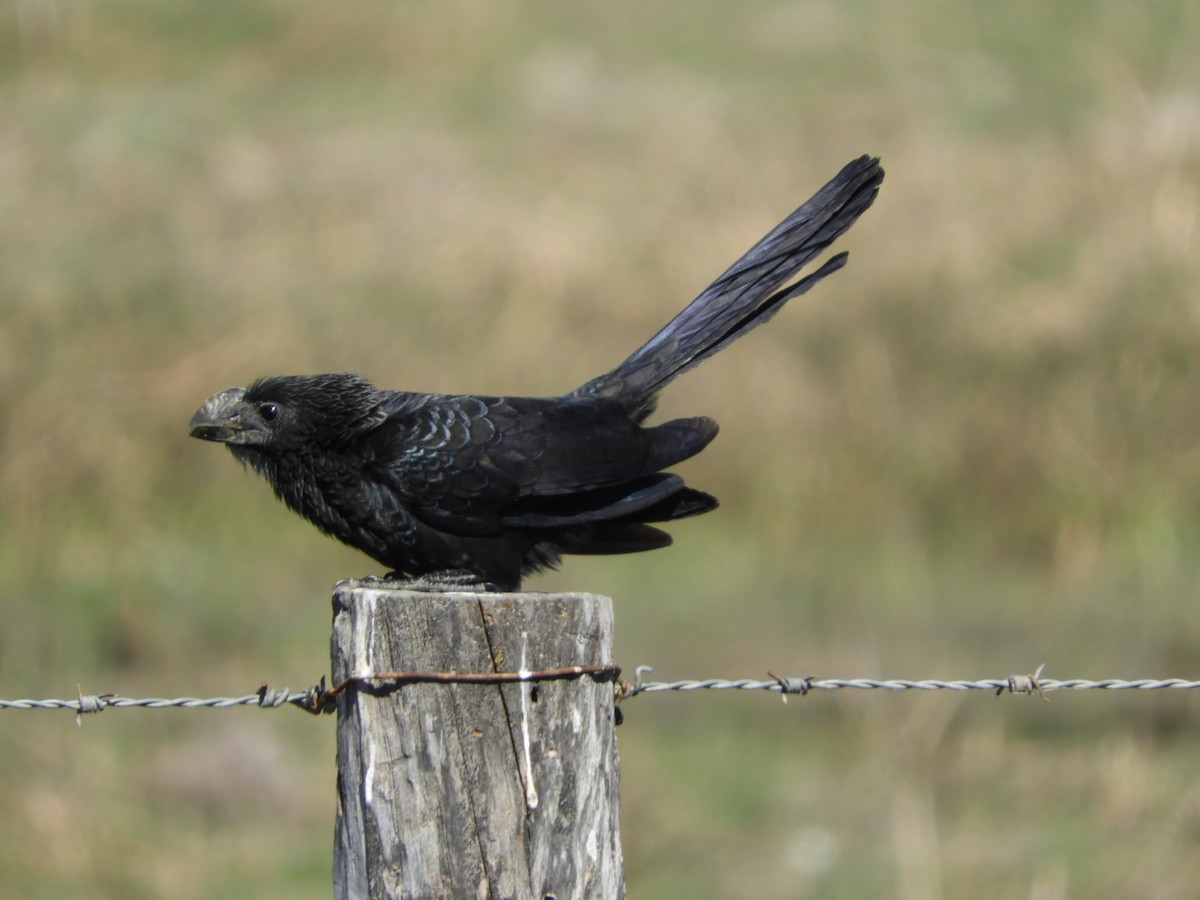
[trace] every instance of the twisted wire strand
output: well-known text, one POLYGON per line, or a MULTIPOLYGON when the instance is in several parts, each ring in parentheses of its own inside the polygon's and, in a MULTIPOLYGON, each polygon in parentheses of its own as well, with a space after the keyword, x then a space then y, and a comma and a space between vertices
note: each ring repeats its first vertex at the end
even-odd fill
POLYGON ((768 680, 734 680, 714 679, 665 682, 645 682, 634 686, 628 695, 633 696, 644 693, 685 692, 700 690, 719 690, 772 691, 787 694, 803 694, 813 690, 874 689, 897 691, 914 690, 929 691, 942 690, 961 691, 982 690, 996 692, 1030 693, 1039 688, 1044 693, 1062 690, 1124 690, 1193 689, 1200 688, 1200 682, 1181 679, 1141 679, 1133 680, 1111 679, 1097 680, 1075 679, 1068 680, 1034 679, 1027 675, 998 679, 968 680, 845 679, 827 678, 783 678, 768 680))
MULTIPOLYGON (((1000 679, 964 680, 852 679, 772 676, 769 680, 712 678, 703 680, 643 681, 649 667, 639 667, 635 683, 618 682, 618 699, 628 699, 643 694, 704 691, 767 691, 785 695, 804 695, 816 690, 955 691, 990 691, 997 695, 1004 693, 1045 695, 1057 691, 1105 690, 1114 691, 1188 690, 1200 688, 1200 681, 1177 678, 1159 679, 1042 679, 1040 667, 1035 674, 1015 675, 1000 679)), ((257 692, 237 697, 132 698, 114 694, 85 694, 80 691, 75 699, 40 699, 0 700, 0 710, 67 709, 79 715, 98 713, 108 708, 185 709, 209 708, 218 709, 247 706, 272 709, 290 705, 312 712, 330 711, 329 694, 323 682, 305 691, 275 690, 263 685, 257 692)), ((467 683, 487 676, 442 674, 436 680, 444 682, 460 680, 467 683)))
POLYGON ((115 694, 85 694, 78 687, 76 700, 40 699, 0 700, 0 709, 28 710, 33 709, 68 709, 75 712, 78 720, 82 715, 99 713, 108 708, 143 708, 154 709, 177 708, 185 709, 206 708, 229 708, 239 706, 257 706, 263 708, 276 708, 286 705, 293 705, 311 712, 321 711, 316 702, 325 689, 324 680, 318 685, 303 692, 293 692, 288 689, 274 690, 263 684, 256 693, 235 697, 198 698, 192 697, 168 698, 130 698, 115 694))

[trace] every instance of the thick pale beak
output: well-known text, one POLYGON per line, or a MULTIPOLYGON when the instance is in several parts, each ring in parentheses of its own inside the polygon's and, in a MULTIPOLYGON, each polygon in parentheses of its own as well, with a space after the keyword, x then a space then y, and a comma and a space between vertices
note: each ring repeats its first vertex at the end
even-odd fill
POLYGON ((239 443, 241 435, 254 427, 252 423, 246 421, 244 417, 245 406, 243 402, 246 391, 242 388, 230 388, 214 395, 207 400, 194 415, 189 425, 190 436, 210 441, 226 443, 239 443))

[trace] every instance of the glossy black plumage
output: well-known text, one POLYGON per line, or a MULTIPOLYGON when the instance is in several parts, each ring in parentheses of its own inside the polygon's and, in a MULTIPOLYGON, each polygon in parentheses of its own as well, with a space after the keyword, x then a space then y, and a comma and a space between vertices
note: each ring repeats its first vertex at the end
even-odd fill
POLYGON ((846 263, 841 253, 802 280, 785 287, 800 269, 844 232, 873 201, 884 175, 876 160, 864 157, 851 164, 754 247, 654 337, 619 366, 561 397, 541 398, 426 394, 379 390, 356 374, 272 377, 213 395, 190 423, 193 436, 228 444, 233 454, 265 476, 286 504, 325 531, 390 567, 394 575, 437 583, 484 583, 504 590, 517 588, 523 575, 555 564, 563 553, 625 553, 667 546, 671 537, 652 525, 715 509, 716 500, 663 470, 701 451, 718 432, 715 421, 701 416, 648 427, 641 424, 653 410, 658 392, 669 382, 774 315, 785 303, 846 263))

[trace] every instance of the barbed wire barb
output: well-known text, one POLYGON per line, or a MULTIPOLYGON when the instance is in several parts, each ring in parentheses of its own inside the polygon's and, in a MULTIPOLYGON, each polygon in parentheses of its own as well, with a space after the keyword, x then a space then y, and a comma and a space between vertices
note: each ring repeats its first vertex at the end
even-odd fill
MULTIPOLYGON (((1045 666, 1043 662, 1032 675, 1014 675, 1009 678, 1007 688, 1010 693, 1037 694, 1044 702, 1049 702, 1040 679, 1045 666)), ((996 690, 996 697, 1003 693, 1002 688, 996 690)))

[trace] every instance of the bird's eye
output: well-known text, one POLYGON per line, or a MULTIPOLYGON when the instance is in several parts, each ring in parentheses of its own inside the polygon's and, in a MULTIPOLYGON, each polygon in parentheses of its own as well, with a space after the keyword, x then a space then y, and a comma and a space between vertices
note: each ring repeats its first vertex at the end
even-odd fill
POLYGON ((269 422, 273 421, 277 418, 279 410, 275 403, 264 403, 259 406, 259 412, 264 421, 269 422))

